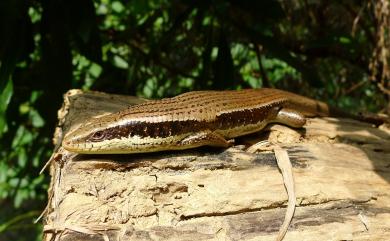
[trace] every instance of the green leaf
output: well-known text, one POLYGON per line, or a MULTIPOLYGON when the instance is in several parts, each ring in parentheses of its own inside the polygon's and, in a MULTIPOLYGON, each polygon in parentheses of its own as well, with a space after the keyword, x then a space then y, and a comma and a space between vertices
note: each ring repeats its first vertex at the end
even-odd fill
POLYGON ((18 154, 17 161, 19 167, 25 167, 27 163, 28 159, 27 155, 26 150, 25 148, 18 148, 17 150, 18 154))
POLYGON ((30 112, 30 116, 32 123, 33 126, 37 128, 43 127, 45 123, 45 121, 44 120, 36 110, 31 110, 30 112))
POLYGON ((116 12, 119 13, 123 12, 123 11, 125 8, 123 4, 121 2, 117 1, 113 1, 111 5, 112 9, 116 12))
POLYGON ((113 59, 114 63, 115 66, 122 69, 126 69, 128 68, 128 64, 125 59, 124 59, 118 55, 115 55, 113 59))
POLYGON ((343 36, 342 36, 340 37, 339 38, 339 42, 343 44, 350 44, 351 43, 351 39, 347 37, 343 36))
POLYGON ((100 65, 93 63, 92 63, 90 67, 89 72, 92 76, 96 78, 99 77, 102 71, 102 67, 100 65))
POLYGON ((12 143, 12 147, 15 148, 20 146, 25 145, 32 142, 34 138, 31 132, 27 130, 24 126, 19 126, 18 130, 17 130, 14 138, 12 143))
POLYGON ((29 15, 32 23, 36 23, 40 21, 42 16, 42 14, 40 10, 41 9, 38 9, 33 7, 29 7, 28 12, 29 15))
POLYGON ((7 127, 6 112, 10 101, 13 94, 13 83, 11 78, 10 77, 5 87, 1 93, 0 94, 0 137, 7 131, 7 127))

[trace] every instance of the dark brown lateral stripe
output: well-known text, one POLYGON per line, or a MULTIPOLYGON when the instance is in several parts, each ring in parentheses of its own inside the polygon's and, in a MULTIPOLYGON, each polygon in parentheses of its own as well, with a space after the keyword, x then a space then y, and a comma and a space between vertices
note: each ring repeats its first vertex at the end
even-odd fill
POLYGON ((99 142, 103 140, 107 140, 118 139, 125 137, 132 137, 136 135, 141 137, 162 138, 168 137, 173 135, 177 135, 190 132, 195 132, 203 130, 209 129, 210 123, 205 122, 201 122, 194 120, 189 120, 185 121, 179 121, 157 122, 153 123, 139 122, 133 122, 126 125, 112 127, 101 131, 102 139, 98 140, 94 140, 93 134, 87 138, 90 141, 95 142, 99 142))
POLYGON ((193 132, 198 132, 204 130, 213 130, 217 129, 224 130, 233 128, 239 126, 251 124, 255 124, 271 116, 275 116, 278 110, 275 106, 280 106, 275 103, 275 105, 268 105, 254 109, 247 109, 218 115, 214 121, 210 122, 194 120, 177 121, 157 122, 150 123, 146 122, 129 122, 128 124, 109 128, 100 131, 100 138, 97 139, 93 138, 94 133, 87 137, 87 141, 98 142, 105 140, 109 140, 131 137, 135 136, 155 138, 163 138, 193 132))
POLYGON ((217 116, 216 123, 218 128, 223 130, 245 125, 254 124, 258 123, 258 122, 268 118, 271 115, 276 115, 278 110, 279 109, 275 109, 275 105, 267 105, 262 107, 254 109, 246 109, 238 111, 228 113, 224 113, 217 116))

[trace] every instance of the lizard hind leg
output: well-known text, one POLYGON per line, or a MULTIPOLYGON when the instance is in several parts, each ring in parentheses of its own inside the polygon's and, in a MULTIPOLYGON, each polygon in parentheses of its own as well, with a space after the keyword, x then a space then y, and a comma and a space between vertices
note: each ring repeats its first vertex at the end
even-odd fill
POLYGON ((292 109, 286 108, 282 108, 277 114, 275 119, 269 122, 274 122, 284 124, 295 128, 299 128, 303 126, 306 122, 306 119, 304 115, 300 112, 292 109))

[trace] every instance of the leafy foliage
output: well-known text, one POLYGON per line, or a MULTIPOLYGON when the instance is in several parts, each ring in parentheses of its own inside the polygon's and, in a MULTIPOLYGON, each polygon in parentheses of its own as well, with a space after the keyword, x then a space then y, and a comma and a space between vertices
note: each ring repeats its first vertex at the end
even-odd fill
POLYGON ((34 226, 31 222, 44 207, 48 178, 37 174, 48 157, 52 148, 50 141, 56 121, 56 111, 61 105, 63 93, 72 88, 91 89, 125 94, 140 95, 151 98, 175 95, 185 91, 197 89, 230 89, 268 87, 278 87, 321 99, 354 111, 368 110, 375 111, 386 108, 389 87, 388 56, 379 54, 389 52, 389 36, 386 19, 388 1, 349 0, 335 1, 282 1, 216 0, 210 1, 126 0, 35 0, 31 1, 15 0, 1 0, 0 5, 0 212, 0 239, 25 240, 40 239, 40 226, 34 226), (23 234, 17 230, 29 230, 23 234))

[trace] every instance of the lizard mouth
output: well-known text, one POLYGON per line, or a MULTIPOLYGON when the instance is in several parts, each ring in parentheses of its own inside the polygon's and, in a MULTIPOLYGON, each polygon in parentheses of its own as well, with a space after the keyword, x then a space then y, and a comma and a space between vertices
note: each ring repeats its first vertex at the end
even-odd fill
POLYGON ((77 149, 78 145, 74 144, 73 142, 69 140, 66 140, 62 142, 62 147, 67 150, 69 151, 76 152, 77 152, 78 148, 77 149))
POLYGON ((72 131, 70 132, 69 132, 65 135, 63 140, 62 143, 62 147, 67 150, 72 152, 76 152, 80 151, 80 144, 78 142, 78 138, 74 135, 72 131))

